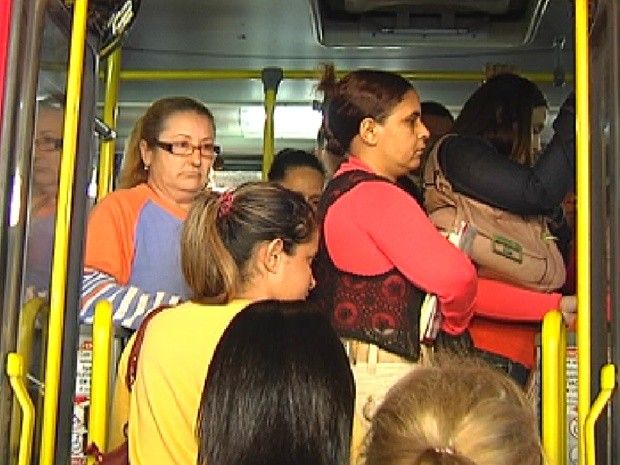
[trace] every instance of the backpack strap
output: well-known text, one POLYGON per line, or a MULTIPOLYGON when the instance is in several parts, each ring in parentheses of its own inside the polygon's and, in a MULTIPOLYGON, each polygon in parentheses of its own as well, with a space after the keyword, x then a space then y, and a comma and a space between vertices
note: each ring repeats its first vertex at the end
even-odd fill
POLYGON ((455 134, 450 133, 444 135, 435 142, 430 152, 425 166, 423 178, 424 188, 433 186, 440 192, 446 193, 452 192, 452 186, 445 176, 441 168, 439 161, 439 154, 442 143, 447 139, 455 136, 455 134))
POLYGON ((144 338, 144 334, 147 326, 154 316, 155 316, 164 310, 173 307, 170 305, 162 305, 149 313, 142 322, 135 336, 135 339, 129 356, 128 367, 125 380, 127 388, 131 392, 134 383, 136 378, 138 360, 140 351, 144 338))

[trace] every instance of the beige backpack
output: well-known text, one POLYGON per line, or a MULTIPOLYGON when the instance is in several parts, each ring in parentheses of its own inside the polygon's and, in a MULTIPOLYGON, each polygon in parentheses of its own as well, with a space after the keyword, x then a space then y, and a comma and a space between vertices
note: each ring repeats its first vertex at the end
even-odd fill
POLYGON ((425 206, 430 219, 440 230, 449 233, 458 228, 462 221, 466 221, 477 230, 471 249, 470 256, 477 268, 479 276, 499 280, 534 290, 548 292, 561 288, 566 278, 565 265, 554 238, 549 232, 545 218, 541 215, 533 216, 521 216, 491 206, 454 191, 450 183, 445 177, 438 163, 438 150, 442 142, 453 135, 446 135, 436 142, 430 154, 424 170, 425 198, 425 206))

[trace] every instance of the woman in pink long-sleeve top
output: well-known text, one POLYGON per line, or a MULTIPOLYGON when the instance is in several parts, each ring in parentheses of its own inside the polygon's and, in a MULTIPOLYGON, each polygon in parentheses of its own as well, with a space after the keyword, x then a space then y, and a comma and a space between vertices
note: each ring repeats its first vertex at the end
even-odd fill
POLYGON ((429 133, 420 118, 421 112, 418 95, 408 81, 393 73, 370 70, 354 71, 336 83, 333 68, 327 68, 319 88, 325 92, 326 104, 323 126, 329 150, 347 158, 328 185, 318 210, 323 222, 319 250, 315 263, 316 288, 314 296, 342 336, 370 344, 409 360, 416 360, 419 352, 419 311, 424 295, 430 293, 437 295, 443 336, 458 336, 464 332, 471 317, 477 286, 476 271, 467 257, 440 235, 417 202, 395 184, 396 179, 418 167, 429 133))

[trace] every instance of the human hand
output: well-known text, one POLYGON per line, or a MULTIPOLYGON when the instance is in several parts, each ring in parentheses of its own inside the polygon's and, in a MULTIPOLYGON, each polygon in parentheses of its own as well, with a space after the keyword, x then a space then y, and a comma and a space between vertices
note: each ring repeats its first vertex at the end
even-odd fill
POLYGON ((577 300, 575 294, 570 296, 563 296, 560 300, 559 310, 561 311, 564 320, 567 327, 570 328, 574 327, 576 321, 577 313, 577 300))
POLYGON ((553 129, 565 139, 568 140, 574 140, 575 124, 575 95, 572 91, 565 100, 560 108, 560 110, 553 123, 553 129))
POLYGON ((571 91, 562 104, 560 108, 560 112, 562 110, 569 111, 573 113, 575 113, 575 95, 574 91, 571 91))

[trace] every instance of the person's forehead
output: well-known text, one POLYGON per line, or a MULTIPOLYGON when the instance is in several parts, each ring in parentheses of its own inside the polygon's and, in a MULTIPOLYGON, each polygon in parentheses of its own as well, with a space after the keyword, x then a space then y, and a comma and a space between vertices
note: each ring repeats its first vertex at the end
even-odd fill
POLYGON ((163 121, 162 131, 171 131, 180 130, 186 128, 191 128, 197 125, 206 128, 212 132, 213 128, 213 125, 210 119, 205 115, 190 111, 180 111, 169 114, 163 121))
POLYGON ((402 117, 406 117, 411 115, 413 113, 421 113, 421 109, 419 97, 418 97, 416 92, 412 90, 406 92, 400 102, 392 108, 391 113, 402 117))

